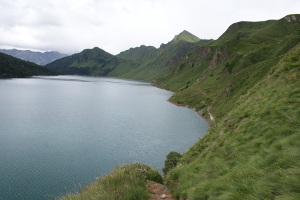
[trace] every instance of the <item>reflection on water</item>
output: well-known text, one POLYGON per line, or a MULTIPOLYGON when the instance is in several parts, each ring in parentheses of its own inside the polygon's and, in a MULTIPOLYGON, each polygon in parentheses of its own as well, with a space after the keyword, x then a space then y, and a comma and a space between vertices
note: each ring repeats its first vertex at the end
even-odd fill
POLYGON ((103 77, 99 78, 100 77, 81 76, 50 76, 35 76, 32 78, 37 79, 51 80, 64 81, 69 81, 88 82, 105 82, 122 84, 137 85, 150 85, 150 83, 144 82, 138 81, 140 82, 130 80, 111 78, 107 78, 103 77))

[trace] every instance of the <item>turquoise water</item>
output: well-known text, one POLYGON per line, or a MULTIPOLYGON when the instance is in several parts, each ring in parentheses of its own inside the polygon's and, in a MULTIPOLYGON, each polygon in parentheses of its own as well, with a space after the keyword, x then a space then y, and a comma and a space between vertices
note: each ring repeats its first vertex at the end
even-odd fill
POLYGON ((37 77, 26 79, 10 79, 0 80, 0 200, 31 200, 54 199, 69 192, 76 192, 93 181, 98 177, 108 173, 114 166, 135 162, 141 162, 160 170, 163 166, 166 154, 171 151, 185 152, 200 137, 208 130, 208 124, 191 109, 175 106, 167 101, 172 94, 171 92, 156 88, 147 83, 134 81, 106 78, 75 76, 59 76, 57 77, 37 77))

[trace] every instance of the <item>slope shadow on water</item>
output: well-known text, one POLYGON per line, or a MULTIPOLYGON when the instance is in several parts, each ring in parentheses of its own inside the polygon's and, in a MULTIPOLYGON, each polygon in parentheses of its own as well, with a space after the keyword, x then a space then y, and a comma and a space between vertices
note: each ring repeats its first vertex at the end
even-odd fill
POLYGON ((68 76, 35 76, 32 78, 39 79, 49 80, 64 81, 83 82, 105 82, 122 84, 133 85, 151 85, 150 83, 146 82, 129 80, 123 79, 119 79, 103 77, 96 77, 82 76, 70 75, 68 76))

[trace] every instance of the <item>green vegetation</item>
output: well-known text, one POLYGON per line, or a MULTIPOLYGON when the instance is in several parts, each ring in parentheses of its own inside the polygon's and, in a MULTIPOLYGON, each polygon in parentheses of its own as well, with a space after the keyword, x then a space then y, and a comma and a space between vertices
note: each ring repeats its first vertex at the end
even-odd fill
MULTIPOLYGON (((214 55, 208 66, 195 81, 187 82, 183 81, 182 88, 170 99, 176 103, 189 105, 202 112, 204 116, 208 119, 208 112, 212 113, 216 120, 210 129, 207 135, 202 138, 184 154, 179 161, 179 165, 167 174, 167 183, 172 189, 176 198, 201 199, 300 199, 300 130, 300 83, 299 79, 300 71, 300 49, 299 20, 288 22, 286 18, 276 21, 249 23, 243 23, 235 29, 231 27, 219 40, 210 44, 210 48, 216 48, 214 55), (244 33, 236 40, 235 32, 244 33), (265 38, 267 32, 270 38, 265 38), (258 38, 264 38, 261 40, 257 43, 258 38), (214 59, 216 64, 212 66, 214 59)), ((163 84, 178 77, 174 77, 164 80, 163 84)), ((298 20, 300 15, 294 15, 298 20)), ((196 63, 196 59, 189 61, 196 63)))
POLYGON ((55 75, 57 74, 53 71, 33 63, 26 61, 21 60, 5 54, 4 53, 0 53, 0 78, 16 78, 29 77, 35 75, 55 75))
POLYGON ((278 64, 273 66, 267 76, 236 101, 233 109, 215 124, 211 128, 208 134, 197 142, 180 160, 181 166, 171 171, 168 175, 167 182, 172 188, 176 196, 192 199, 300 199, 300 182, 300 124, 299 120, 300 114, 300 83, 299 79, 300 71, 300 44, 294 49, 283 57, 278 64))
MULTIPOLYGON (((166 175, 166 181, 177 199, 283 199, 300 199, 300 45, 300 15, 290 15, 278 20, 271 20, 263 22, 239 22, 230 26, 218 40, 202 40, 184 30, 167 44, 162 44, 159 48, 143 46, 130 49, 114 56, 98 48, 90 49, 61 59, 47 65, 48 68, 63 74, 75 74, 99 76, 110 76, 148 81, 159 87, 177 92, 169 99, 173 103, 193 108, 212 124, 207 135, 200 139, 184 155, 174 152, 168 154, 163 171, 166 175)), ((115 168, 110 174, 101 178, 77 194, 70 194, 62 198, 63 200, 74 199, 148 199, 148 193, 145 188, 147 179, 162 183, 162 177, 155 171, 144 165, 138 163, 115 168)), ((32 63, 19 60, 7 55, 0 53, 0 78, 17 77, 25 77, 35 75, 53 75, 53 72, 32 63)))
MULTIPOLYGON (((228 29, 219 39, 197 49, 189 52, 184 57, 188 59, 182 59, 174 65, 175 69, 167 74, 162 78, 154 82, 157 86, 177 92, 170 100, 177 104, 189 105, 204 114, 204 118, 208 118, 207 109, 211 108, 210 112, 218 119, 224 117, 235 105, 236 101, 258 82, 264 78, 272 67, 277 64, 281 57, 293 47, 298 44, 300 40, 299 27, 299 20, 289 22, 285 18, 275 21, 275 20, 264 22, 240 22, 232 25, 228 29)), ((295 15, 298 19, 300 15, 295 15)))
POLYGON ((54 70, 62 74, 74 74, 98 76, 107 76, 133 79, 137 80, 152 81, 169 72, 175 62, 183 56, 187 52, 196 47, 211 42, 208 40, 201 40, 195 36, 184 30, 181 34, 175 36, 173 40, 166 44, 162 44, 158 49, 150 46, 148 47, 143 45, 139 47, 130 49, 126 51, 122 52, 118 55, 114 56, 98 48, 91 49, 87 49, 77 54, 60 59, 45 66, 48 68, 54 70))
POLYGON ((55 61, 45 66, 48 68, 56 71, 60 73, 61 74, 75 74, 86 75, 103 76, 107 74, 115 68, 115 66, 119 63, 114 60, 114 56, 110 54, 99 48, 96 47, 92 49, 88 49, 84 50, 80 53, 75 54, 55 61))
POLYGON ((181 158, 181 154, 177 152, 171 151, 173 152, 171 152, 166 156, 167 160, 165 162, 165 167, 163 168, 163 172, 165 175, 172 169, 176 167, 178 163, 180 158, 181 158))
POLYGON ((79 193, 74 195, 70 194, 60 199, 63 200, 91 200, 95 199, 108 200, 144 200, 148 199, 149 195, 148 191, 146 189, 146 184, 147 180, 155 181, 160 183, 162 182, 162 178, 158 172, 145 165, 135 163, 130 165, 120 166, 115 168, 107 175, 98 179, 96 182, 88 186, 83 190, 79 193))
MULTIPOLYGON (((102 65, 111 71, 105 75, 118 77, 150 81, 156 86, 176 92, 169 100, 176 104, 189 106, 199 113, 207 120, 211 120, 212 124, 206 136, 200 139, 182 156, 172 152, 167 157, 164 170, 167 174, 166 181, 177 199, 296 199, 300 199, 300 92, 300 15, 290 15, 278 20, 273 20, 262 22, 239 22, 231 25, 225 33, 216 41, 201 40, 196 39, 185 31, 174 38, 171 42, 164 44, 158 49, 143 46, 125 51, 116 56, 114 64, 102 65)), ((94 75, 100 70, 96 67, 94 75)))

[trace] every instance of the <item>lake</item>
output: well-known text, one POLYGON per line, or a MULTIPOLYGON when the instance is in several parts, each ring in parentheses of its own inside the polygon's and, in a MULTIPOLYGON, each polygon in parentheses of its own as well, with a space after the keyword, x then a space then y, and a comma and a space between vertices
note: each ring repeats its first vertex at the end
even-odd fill
POLYGON ((202 136, 206 133, 209 126, 207 122, 190 109, 174 105, 167 101, 173 93, 154 87, 149 83, 111 78, 76 76, 54 76, 52 77, 36 77, 24 79, 0 79, 0 200, 32 200, 53 199, 71 192, 77 192, 83 187, 95 181, 96 177, 103 176, 116 166, 134 162, 141 162, 159 170, 164 166, 165 157, 170 151, 185 152, 202 136))

